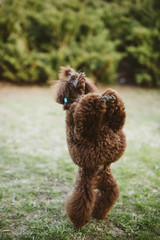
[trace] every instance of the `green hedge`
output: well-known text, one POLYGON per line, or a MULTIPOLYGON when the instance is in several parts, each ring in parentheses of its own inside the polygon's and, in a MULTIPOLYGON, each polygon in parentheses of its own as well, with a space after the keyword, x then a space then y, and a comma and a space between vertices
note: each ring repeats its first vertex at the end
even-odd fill
POLYGON ((70 65, 78 70, 85 71, 87 75, 100 82, 113 83, 118 79, 132 83, 152 87, 160 87, 160 1, 156 0, 123 0, 107 1, 101 0, 97 1, 89 0, 44 0, 2 0, 0 4, 0 79, 18 83, 45 83, 51 79, 57 79, 58 70, 60 65, 70 65))

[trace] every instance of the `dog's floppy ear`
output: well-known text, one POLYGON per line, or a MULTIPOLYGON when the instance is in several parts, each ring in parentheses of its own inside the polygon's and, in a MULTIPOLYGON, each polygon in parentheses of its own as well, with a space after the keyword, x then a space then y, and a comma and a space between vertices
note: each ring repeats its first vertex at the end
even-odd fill
POLYGON ((69 88, 67 83, 67 79, 69 72, 73 71, 73 69, 69 66, 61 66, 60 69, 59 74, 59 78, 57 82, 54 87, 55 99, 55 101, 59 103, 64 105, 65 101, 64 98, 69 99, 70 95, 70 93, 69 88))
POLYGON ((63 82, 59 80, 55 85, 54 87, 55 89, 55 100, 56 102, 64 105, 65 101, 65 97, 67 99, 69 99, 69 97, 70 95, 68 86, 66 82, 63 82))
POLYGON ((98 91, 96 87, 93 82, 89 79, 87 77, 85 87, 85 94, 89 93, 96 92, 98 91))

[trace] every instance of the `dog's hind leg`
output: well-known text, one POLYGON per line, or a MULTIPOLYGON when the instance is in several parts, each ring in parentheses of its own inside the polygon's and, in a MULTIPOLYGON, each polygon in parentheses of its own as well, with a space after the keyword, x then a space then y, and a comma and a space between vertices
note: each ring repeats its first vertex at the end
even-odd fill
POLYGON ((90 217, 93 209, 95 196, 94 188, 95 170, 94 170, 79 168, 76 181, 74 190, 72 194, 69 198, 66 203, 66 211, 68 216, 77 229, 79 229, 83 226, 90 221, 90 217))
POLYGON ((109 211, 112 207, 118 198, 119 194, 119 190, 118 185, 115 178, 114 177, 109 166, 106 166, 102 171, 101 170, 97 176, 97 180, 96 187, 98 190, 97 190, 95 202, 92 214, 92 218, 93 217, 97 219, 104 219, 107 215, 109 211))

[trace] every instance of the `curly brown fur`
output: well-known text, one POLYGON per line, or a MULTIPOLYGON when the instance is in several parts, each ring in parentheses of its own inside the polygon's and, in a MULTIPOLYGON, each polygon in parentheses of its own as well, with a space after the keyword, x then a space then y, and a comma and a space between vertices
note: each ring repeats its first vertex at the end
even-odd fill
POLYGON ((68 149, 73 162, 79 166, 77 177, 73 193, 66 202, 66 211, 68 216, 78 230, 79 229, 90 221, 91 216, 98 219, 104 219, 115 202, 118 198, 119 194, 119 190, 118 185, 110 169, 110 165, 121 157, 125 150, 126 146, 126 139, 122 129, 125 122, 126 115, 123 101, 113 89, 109 89, 102 95, 95 93, 96 89, 91 81, 87 80, 83 73, 76 73, 71 67, 61 67, 57 89, 56 101, 64 106, 66 113, 66 129, 68 149), (67 98, 68 102, 64 104, 64 98, 67 98), (94 189, 97 189, 95 193, 94 189))
POLYGON ((109 89, 102 95, 92 93, 82 96, 79 102, 74 102, 66 113, 66 128, 68 148, 73 162, 79 166, 79 169, 73 193, 67 201, 66 206, 67 215, 76 227, 78 229, 80 228, 88 222, 91 216, 100 219, 105 218, 111 208, 118 198, 119 194, 119 189, 116 181, 112 174, 110 167, 111 163, 116 161, 121 157, 125 150, 126 146, 126 141, 125 136, 122 130, 126 117, 124 105, 122 100, 114 90, 109 89), (97 189, 96 195, 93 189, 97 189))
POLYGON ((112 173, 109 165, 107 166, 103 166, 103 170, 100 168, 99 168, 96 180, 95 188, 98 190, 96 194, 96 197, 92 214, 92 218, 93 217, 97 219, 104 219, 108 213, 111 208, 118 198, 119 194, 119 190, 117 182, 112 173))
POLYGON ((94 185, 95 179, 94 181, 96 170, 97 169, 89 169, 79 168, 75 185, 74 190, 71 197, 67 200, 66 205, 66 210, 69 217, 77 229, 79 229, 84 225, 90 221, 90 217, 92 213, 93 208, 95 199, 94 185))
POLYGON ((93 83, 87 78, 86 78, 84 73, 79 72, 79 73, 69 66, 65 67, 61 66, 63 67, 60 67, 59 79, 56 85, 55 84, 56 92, 56 102, 63 104, 65 110, 69 109, 70 105, 77 100, 81 96, 88 93, 97 91, 97 89, 93 83), (67 100, 67 103, 64 102, 64 98, 68 99, 67 100))

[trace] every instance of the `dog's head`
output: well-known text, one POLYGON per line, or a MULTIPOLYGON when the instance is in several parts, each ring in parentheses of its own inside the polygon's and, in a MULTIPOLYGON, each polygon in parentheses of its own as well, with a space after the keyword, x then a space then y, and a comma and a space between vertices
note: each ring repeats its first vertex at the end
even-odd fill
POLYGON ((75 72, 75 70, 68 66, 66 67, 61 67, 60 70, 59 76, 59 80, 67 82, 65 83, 69 85, 70 85, 71 88, 73 88, 73 91, 80 92, 80 93, 84 91, 85 91, 85 85, 86 81, 85 74, 82 72, 75 72))
POLYGON ((96 90, 96 88, 92 82, 86 78, 84 73, 82 72, 77 72, 72 68, 70 66, 64 67, 62 66, 61 68, 60 66, 59 79, 56 85, 57 86, 56 93, 56 101, 59 103, 64 105, 64 108, 65 110, 69 108, 70 104, 71 104, 77 100, 81 96, 90 92, 95 92, 96 90))

